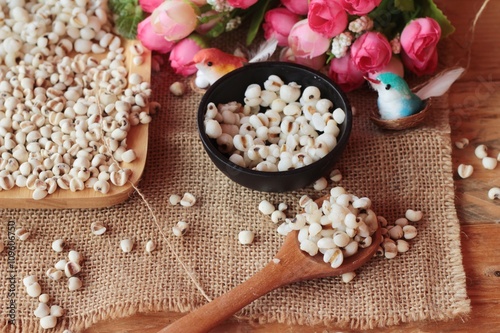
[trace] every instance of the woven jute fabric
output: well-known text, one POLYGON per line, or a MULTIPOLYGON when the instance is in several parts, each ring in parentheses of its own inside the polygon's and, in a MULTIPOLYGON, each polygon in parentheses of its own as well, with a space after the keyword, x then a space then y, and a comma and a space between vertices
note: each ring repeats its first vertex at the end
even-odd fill
MULTIPOLYGON (((192 91, 181 97, 175 97, 168 92, 169 85, 180 78, 166 68, 152 76, 153 98, 163 106, 150 125, 147 163, 138 188, 143 196, 133 193, 127 201, 112 207, 99 209, 24 210, 16 209, 1 209, 0 236, 8 244, 9 229, 24 226, 32 232, 27 241, 12 240, 14 247, 0 254, 0 272, 3 277, 0 286, 0 331, 5 332, 40 332, 39 319, 32 314, 39 302, 26 294, 22 281, 24 276, 36 274, 44 292, 50 295, 50 304, 58 304, 67 311, 52 332, 61 332, 65 329, 78 332, 100 320, 129 315, 138 312, 167 310, 188 311, 206 303, 200 288, 211 298, 219 296, 249 278, 271 260, 284 240, 276 231, 276 225, 258 211, 258 203, 265 198, 275 204, 286 202, 290 216, 299 211, 298 202, 301 195, 308 194, 315 198, 327 193, 333 184, 319 193, 310 187, 290 193, 263 193, 244 188, 230 181, 210 162, 199 140, 196 125, 196 114, 201 95, 192 91), (85 257, 80 275, 84 286, 76 292, 68 292, 66 278, 52 282, 44 275, 47 269, 66 257, 70 248, 78 251, 85 257), (194 207, 171 206, 168 201, 170 195, 191 192, 198 199, 194 207), (256 236, 253 245, 242 246, 237 239, 239 230, 254 230, 256 236), (191 225, 186 235, 179 237, 172 236, 171 228, 181 219, 191 225), (93 236, 90 231, 90 223, 101 221, 109 228, 103 236, 93 236), (132 253, 122 253, 119 243, 124 238, 131 238, 136 243, 132 253), (65 252, 55 253, 51 248, 52 241, 59 238, 66 240, 65 252), (145 253, 144 246, 150 238, 159 245, 151 254, 145 253)), ((356 111, 351 139, 337 167, 344 177, 339 184, 355 195, 371 197, 375 212, 391 221, 403 216, 407 209, 421 210, 425 217, 415 224, 419 232, 409 251, 391 260, 375 257, 357 272, 357 277, 347 285, 338 277, 301 282, 278 289, 255 301, 240 312, 239 317, 260 322, 283 322, 309 325, 318 324, 364 329, 420 320, 443 320, 466 315, 470 310, 460 247, 460 228, 455 209, 447 96, 434 100, 431 113, 422 126, 409 131, 389 132, 378 129, 369 119, 369 109, 375 106, 376 92, 362 89, 348 95, 356 111)))

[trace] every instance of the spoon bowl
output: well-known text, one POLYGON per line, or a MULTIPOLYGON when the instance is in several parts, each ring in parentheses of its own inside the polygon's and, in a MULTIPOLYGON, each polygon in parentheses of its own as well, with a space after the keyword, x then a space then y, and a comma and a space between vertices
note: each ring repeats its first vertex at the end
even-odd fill
MULTIPOLYGON (((318 255, 312 256, 302 251, 298 239, 298 231, 292 231, 286 237, 282 246, 273 259, 260 271, 241 284, 221 296, 191 312, 163 329, 158 333, 176 333, 180 332, 201 333, 207 332, 223 322, 245 306, 260 297, 277 288, 300 281, 335 276, 354 271, 363 265, 373 257, 379 246, 382 238, 380 225, 372 236, 373 240, 371 245, 344 259, 343 263, 337 268, 333 268, 318 255)), ((328 199, 328 195, 315 201, 320 204, 328 199)))

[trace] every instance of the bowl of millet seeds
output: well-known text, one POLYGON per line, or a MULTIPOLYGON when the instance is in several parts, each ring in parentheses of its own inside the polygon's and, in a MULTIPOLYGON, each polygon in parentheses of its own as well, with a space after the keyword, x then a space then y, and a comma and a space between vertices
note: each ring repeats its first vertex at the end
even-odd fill
POLYGON ((213 84, 203 96, 198 109, 197 121, 200 139, 207 154, 219 170, 236 183, 251 189, 266 192, 283 192, 295 190, 308 186, 321 177, 328 175, 340 158, 348 142, 352 125, 352 113, 349 101, 341 89, 326 76, 319 72, 297 64, 281 62, 261 62, 246 65, 227 74, 213 84))

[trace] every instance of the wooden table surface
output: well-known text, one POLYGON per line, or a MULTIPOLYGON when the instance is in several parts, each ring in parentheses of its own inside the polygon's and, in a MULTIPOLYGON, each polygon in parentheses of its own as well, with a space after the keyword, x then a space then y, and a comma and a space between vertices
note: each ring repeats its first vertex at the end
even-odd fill
MULTIPOLYGON (((455 172, 454 176, 456 188, 456 208, 462 228, 462 247, 463 259, 467 280, 467 290, 472 306, 472 311, 469 317, 443 322, 418 322, 369 331, 367 332, 476 332, 481 333, 500 332, 500 200, 489 200, 487 194, 488 190, 494 186, 500 187, 500 165, 494 170, 485 170, 474 154, 475 147, 480 144, 489 146, 489 155, 497 157, 500 151, 500 36, 500 1, 496 0, 490 1, 476 26, 473 43, 471 29, 474 18, 484 0, 437 0, 435 1, 456 27, 456 31, 447 43, 446 52, 442 56, 463 66, 467 66, 467 56, 470 50, 471 61, 467 72, 453 87, 450 94, 452 141, 456 141, 464 137, 470 139, 470 145, 462 150, 453 148, 454 171, 461 163, 474 165, 474 172, 470 178, 462 179, 455 172)), ((130 332, 144 333, 155 332, 183 315, 171 312, 140 314, 120 319, 98 322, 85 333, 130 332)), ((213 330, 212 333, 252 332, 261 333, 313 333, 352 332, 323 326, 312 327, 295 325, 273 324, 260 325, 232 320, 213 330)))

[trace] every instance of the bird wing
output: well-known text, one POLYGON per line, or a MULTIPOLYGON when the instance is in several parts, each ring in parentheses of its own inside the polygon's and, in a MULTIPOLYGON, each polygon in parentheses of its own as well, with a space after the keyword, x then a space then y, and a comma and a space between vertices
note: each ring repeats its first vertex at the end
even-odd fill
POLYGON ((278 45, 278 40, 275 38, 270 38, 259 45, 259 48, 249 56, 249 61, 250 63, 255 62, 260 62, 268 60, 273 54, 275 51, 278 45))
POLYGON ((462 75, 465 70, 465 68, 460 67, 449 70, 447 70, 437 75, 431 79, 420 89, 415 93, 417 96, 423 100, 425 100, 431 97, 438 97, 446 93, 453 83, 462 75))

